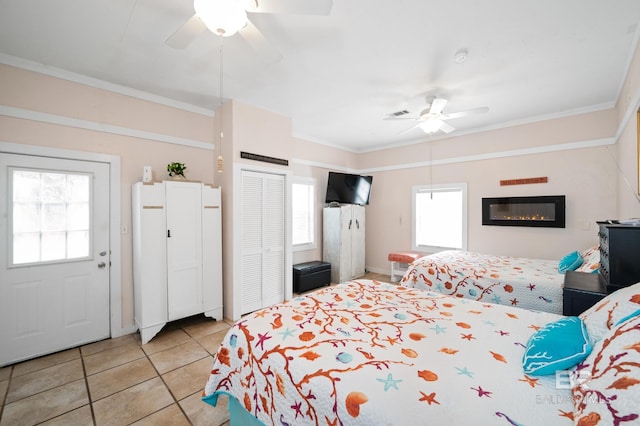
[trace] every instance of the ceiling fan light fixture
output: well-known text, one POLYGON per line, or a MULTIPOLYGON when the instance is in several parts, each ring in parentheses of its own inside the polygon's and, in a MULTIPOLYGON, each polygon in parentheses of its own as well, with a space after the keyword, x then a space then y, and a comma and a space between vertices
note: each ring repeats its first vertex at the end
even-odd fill
POLYGON ((419 126, 424 132, 429 134, 434 133, 438 131, 440 127, 440 121, 435 119, 429 119, 419 124, 419 126))
POLYGON ((247 21, 247 16, 242 2, 235 0, 194 0, 194 8, 196 13, 208 28, 214 33, 220 36, 228 37, 236 33, 246 25, 247 21))

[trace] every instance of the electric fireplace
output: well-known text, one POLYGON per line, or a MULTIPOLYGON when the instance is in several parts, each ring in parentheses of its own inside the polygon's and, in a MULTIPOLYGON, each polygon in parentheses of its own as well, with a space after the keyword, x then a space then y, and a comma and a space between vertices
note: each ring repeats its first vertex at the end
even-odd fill
POLYGON ((486 198, 482 198, 482 225, 541 227, 565 228, 565 195, 560 196, 538 196, 516 197, 486 198))

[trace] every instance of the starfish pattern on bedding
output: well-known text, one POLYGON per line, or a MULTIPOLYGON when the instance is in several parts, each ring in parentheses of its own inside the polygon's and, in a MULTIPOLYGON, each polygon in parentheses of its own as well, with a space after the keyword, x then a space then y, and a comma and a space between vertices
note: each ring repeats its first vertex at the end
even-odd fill
POLYGON ((487 396, 487 397, 491 397, 492 392, 484 390, 483 390, 481 386, 478 386, 478 388, 475 388, 471 387, 470 389, 474 390, 478 392, 478 397, 487 396))
POLYGON ((258 342, 256 342, 256 348, 259 344, 262 350, 264 350, 264 342, 267 340, 272 338, 272 336, 268 336, 268 333, 262 334, 258 333, 258 342))
POLYGON ((404 380, 399 379, 397 380, 393 379, 391 372, 387 377, 386 379, 378 378, 376 380, 382 383, 384 383, 384 390, 385 392, 392 387, 399 391, 397 384, 403 381, 404 380))
POLYGON ((534 387, 537 385, 539 385, 538 380, 539 382, 539 379, 535 379, 525 375, 523 379, 519 379, 519 381, 527 383, 532 387, 534 387))
POLYGON ((468 370, 466 366, 462 368, 456 367, 455 367, 458 372, 458 375, 465 375, 469 377, 469 378, 473 378, 474 373, 468 370))
POLYGON ((422 396, 419 400, 420 401, 426 401, 430 406, 433 402, 434 403, 439 405, 440 403, 436 400, 435 399, 436 393, 434 392, 428 395, 421 391, 419 392, 423 395, 422 396))
POLYGON ((288 326, 285 331, 279 332, 280 336, 281 334, 283 342, 286 338, 287 337, 293 337, 293 332, 296 330, 290 330, 288 326))
POLYGON ((301 411, 302 403, 303 402, 299 401, 289 407, 295 410, 295 418, 297 419, 299 414, 301 417, 305 417, 304 416, 301 411))
POLYGON ((442 327, 437 324, 436 323, 435 328, 431 328, 431 330, 433 330, 438 334, 446 332, 446 327, 442 327))

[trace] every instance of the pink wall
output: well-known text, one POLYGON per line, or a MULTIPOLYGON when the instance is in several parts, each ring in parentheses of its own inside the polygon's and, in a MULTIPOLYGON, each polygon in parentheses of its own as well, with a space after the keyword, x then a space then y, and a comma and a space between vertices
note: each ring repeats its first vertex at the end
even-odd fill
POLYGON ((507 127, 461 136, 447 136, 433 140, 402 147, 360 154, 358 158, 358 169, 368 169, 396 164, 404 164, 430 160, 430 154, 437 160, 504 152, 521 149, 543 149, 549 146, 612 137, 615 133, 617 124, 615 110, 607 110, 507 127))
POLYGON ((597 242, 595 221, 616 217, 616 187, 615 164, 609 153, 616 150, 613 146, 581 147, 590 140, 603 138, 613 144, 616 126, 614 110, 610 110, 533 123, 458 137, 444 138, 407 147, 359 155, 360 169, 373 171, 374 182, 370 205, 367 209, 367 265, 370 269, 382 272, 388 268, 387 255, 389 251, 411 249, 411 187, 415 185, 466 182, 468 186, 468 250, 497 254, 550 259, 558 259, 570 251, 585 249, 597 242), (481 197, 524 196, 530 195, 565 195, 567 200, 567 223, 565 229, 526 228, 481 226, 481 197), (511 186, 500 186, 499 180, 547 176, 549 183, 511 186), (408 164, 421 162, 428 164, 404 169, 408 164), (396 170, 386 171, 392 163, 396 170), (376 172, 376 168, 385 167, 384 171, 376 172), (432 161, 436 164, 429 168, 428 161, 432 161))
POLYGON ((152 165, 155 181, 166 178, 166 164, 175 161, 187 164, 187 179, 215 184, 213 171, 214 155, 212 150, 183 146, 140 137, 129 136, 100 130, 103 125, 119 126, 129 130, 150 132, 163 136, 187 138, 211 146, 213 125, 212 117, 162 105, 5 65, 0 65, 0 105, 16 108, 35 113, 40 112, 50 114, 62 124, 54 124, 40 121, 35 114, 33 119, 15 118, 0 114, 0 141, 114 155, 121 158, 121 225, 128 230, 121 237, 121 259, 112 259, 112 262, 121 262, 122 328, 133 327, 133 293, 131 219, 131 185, 142 179, 142 170, 145 165, 152 165), (80 128, 64 124, 67 118, 84 120, 92 125, 93 129, 80 128))
MULTIPOLYGON (((187 178, 223 186, 223 224, 226 275, 230 261, 228 236, 233 228, 233 212, 230 204, 233 162, 250 162, 239 158, 240 150, 287 159, 293 175, 315 177, 318 182, 318 214, 320 218, 328 170, 351 170, 374 174, 371 205, 367 207, 367 268, 383 272, 388 271, 387 252, 410 248, 411 223, 410 204, 411 185, 467 181, 469 192, 469 248, 477 251, 535 257, 556 258, 570 250, 583 248, 596 241, 595 219, 640 216, 639 204, 620 176, 626 176, 637 192, 637 127, 635 119, 629 119, 629 113, 638 109, 640 54, 636 55, 616 109, 526 124, 369 153, 355 153, 298 139, 291 135, 291 119, 236 102, 224 104, 222 152, 225 160, 223 174, 216 173, 216 158, 219 153, 220 114, 214 119, 212 115, 145 100, 5 65, 0 65, 0 106, 18 108, 29 113, 47 113, 55 117, 86 120, 95 126, 87 129, 63 123, 48 123, 41 120, 0 115, 0 141, 117 155, 121 158, 121 223, 131 228, 130 185, 141 179, 142 166, 152 165, 157 180, 164 178, 166 164, 173 161, 187 163, 187 178), (479 223, 480 200, 483 196, 536 195, 564 193, 567 197, 567 228, 561 230, 483 227, 479 223), (549 184, 500 187, 499 179, 548 176, 549 184), (124 135, 100 129, 102 124, 151 133, 143 135, 124 135), (197 147, 165 142, 172 137, 196 142, 197 147), (443 163, 431 167, 410 165, 431 160, 443 163), (589 141, 601 139, 606 143, 589 145, 589 141), (491 154, 487 159, 472 156, 491 154), (612 156, 620 163, 621 174, 612 156), (206 147, 215 144, 216 151, 206 147), (524 150, 512 156, 514 150, 524 150)), ((122 323, 125 328, 133 323, 133 301, 130 233, 122 236, 122 323)), ((315 250, 293 253, 293 263, 321 258, 322 243, 315 250)), ((317 238, 321 242, 322 227, 320 222, 317 238)))
MULTIPOLYGON (((289 118, 236 101, 231 101, 216 110, 215 130, 216 142, 221 119, 223 121, 224 139, 222 146, 225 159, 225 168, 218 181, 222 187, 223 199, 223 218, 224 290, 225 306, 231 306, 235 296, 233 261, 234 245, 234 222, 238 214, 234 210, 234 190, 235 186, 233 170, 240 164, 250 168, 289 172, 296 176, 315 177, 318 182, 318 217, 321 217, 321 209, 323 205, 326 186, 327 169, 315 165, 301 164, 300 159, 311 161, 315 164, 325 162, 336 167, 346 167, 354 162, 354 155, 341 150, 296 139, 291 135, 291 122, 289 118), (240 158, 241 151, 289 160, 289 167, 240 158)), ((316 249, 292 253, 292 264, 322 258, 322 223, 319 219, 316 236, 318 244, 316 249)), ((229 316, 229 310, 225 308, 225 315, 229 316)))
POLYGON ((298 139, 294 139, 292 154, 293 159, 292 168, 294 176, 315 177, 317 184, 317 209, 316 213, 317 223, 316 236, 317 246, 315 250, 299 251, 293 253, 293 263, 298 263, 322 259, 322 238, 323 234, 322 209, 325 204, 327 177, 329 171, 350 171, 357 165, 358 154, 323 145, 318 144, 298 139))
POLYGON ((640 46, 638 46, 622 89, 616 108, 620 125, 616 156, 620 168, 618 172, 619 180, 617 197, 619 217, 624 218, 640 217, 639 177, 640 147, 640 125, 638 116, 640 109, 640 46))

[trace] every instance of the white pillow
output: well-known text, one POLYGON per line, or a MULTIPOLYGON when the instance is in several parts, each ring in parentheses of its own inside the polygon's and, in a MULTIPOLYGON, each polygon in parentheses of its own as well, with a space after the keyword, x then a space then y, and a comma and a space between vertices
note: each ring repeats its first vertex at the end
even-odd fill
POLYGON ((574 402, 574 422, 578 425, 617 425, 638 424, 640 417, 640 316, 635 316, 622 323, 608 332, 594 347, 591 353, 572 373, 572 390, 574 402))
POLYGON ((604 335, 615 327, 619 321, 640 309, 640 282, 633 285, 620 289, 610 294, 578 316, 584 321, 587 328, 588 334, 593 343, 601 340, 604 335))
POLYGON ((590 273, 595 273, 599 270, 600 264, 600 254, 599 247, 600 246, 596 245, 582 252, 581 255, 583 262, 575 271, 590 273))

